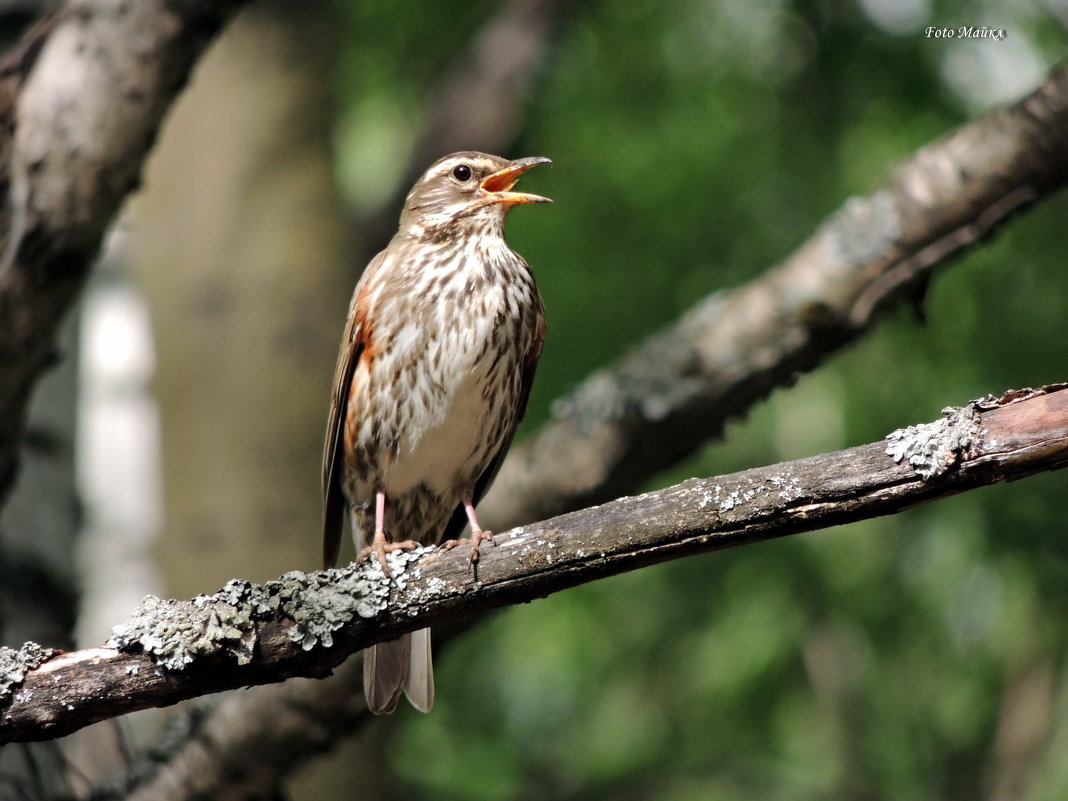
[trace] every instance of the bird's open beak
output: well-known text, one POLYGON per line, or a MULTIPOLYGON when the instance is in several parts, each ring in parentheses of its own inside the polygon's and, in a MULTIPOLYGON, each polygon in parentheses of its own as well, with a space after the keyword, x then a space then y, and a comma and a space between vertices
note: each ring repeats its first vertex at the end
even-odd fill
POLYGON ((509 166, 490 175, 481 181, 480 188, 491 196, 487 198, 490 202, 503 204, 507 206, 530 203, 548 203, 553 202, 548 198, 537 195, 510 191, 517 183, 524 172, 539 164, 551 163, 550 159, 543 157, 530 157, 513 161, 509 166))

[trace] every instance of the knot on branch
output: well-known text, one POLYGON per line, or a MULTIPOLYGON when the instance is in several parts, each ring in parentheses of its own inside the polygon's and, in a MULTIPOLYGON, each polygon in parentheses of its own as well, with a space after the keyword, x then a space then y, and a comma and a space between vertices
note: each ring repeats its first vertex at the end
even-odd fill
POLYGON ((886 452, 897 464, 906 461, 924 481, 942 474, 968 454, 977 441, 981 432, 980 417, 973 403, 960 407, 947 407, 942 410, 943 419, 926 424, 913 425, 890 433, 885 437, 888 442, 886 452))

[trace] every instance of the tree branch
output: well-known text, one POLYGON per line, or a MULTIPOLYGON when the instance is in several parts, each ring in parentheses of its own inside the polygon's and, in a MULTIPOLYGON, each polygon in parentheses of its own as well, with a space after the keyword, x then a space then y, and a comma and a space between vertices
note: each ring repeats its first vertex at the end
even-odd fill
POLYGON ((553 404, 553 419, 533 437, 515 446, 479 513, 491 528, 544 518, 626 493, 720 434, 726 421, 862 334, 886 307, 926 284, 935 269, 989 235, 1010 216, 1065 185, 1068 172, 1068 64, 1054 71, 1041 87, 1019 103, 987 115, 926 146, 891 172, 882 185, 868 196, 850 198, 794 254, 747 285, 707 297, 676 322, 642 343, 613 366, 593 374, 568 397, 553 404))
POLYGON ((137 186, 141 168, 169 105, 185 83, 195 60, 243 0, 142 0, 133 4, 117 0, 72 0, 53 26, 36 32, 32 47, 22 49, 13 67, 17 81, 7 74, 0 104, 0 187, 6 187, 8 213, 0 225, 0 500, 12 486, 28 394, 34 382, 53 359, 54 337, 60 320, 76 299, 104 234, 126 196, 137 186))
POLYGON ((110 646, 55 656, 37 654, 33 666, 19 665, 11 649, 0 653, 0 686, 10 685, 0 703, 0 742, 52 738, 106 718, 211 692, 303 676, 324 676, 355 651, 411 630, 534 599, 585 582, 675 558, 892 513, 935 498, 1064 466, 1068 461, 1068 384, 1035 391, 1012 392, 944 411, 944 420, 895 432, 882 442, 709 479, 692 479, 669 488, 575 512, 499 535, 480 561, 475 582, 462 549, 426 558, 431 549, 391 555, 394 581, 387 580, 375 562, 311 574, 291 573, 262 586, 234 580, 217 594, 186 601, 147 600, 131 620, 115 628, 110 646))

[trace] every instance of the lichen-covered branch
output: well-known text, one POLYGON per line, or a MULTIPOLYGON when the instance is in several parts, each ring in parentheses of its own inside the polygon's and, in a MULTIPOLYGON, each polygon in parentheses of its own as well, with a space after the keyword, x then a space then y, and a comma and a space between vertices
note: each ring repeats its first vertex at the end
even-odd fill
POLYGON ((867 196, 850 198, 785 262, 741 287, 709 296, 676 322, 644 342, 610 368, 597 372, 553 408, 553 419, 534 436, 515 447, 479 513, 493 527, 540 519, 627 493, 720 433, 726 421, 865 332, 883 308, 922 287, 934 269, 984 238, 1012 214, 1066 185, 1068 170, 1068 65, 1062 65, 1028 98, 976 120, 925 147, 893 170, 880 187, 867 196))
POLYGON ((28 392, 53 357, 55 331, 80 291, 103 236, 127 195, 136 187, 144 161, 170 103, 184 85, 198 56, 243 0, 141 0, 133 4, 122 0, 72 0, 52 25, 34 32, 33 46, 21 49, 18 61, 6 63, 0 95, 0 188, 6 189, 0 221, 0 500, 5 496, 13 481, 28 392))
POLYGON ((0 675, 0 742, 52 738, 109 717, 219 690, 278 681, 295 676, 324 676, 354 651, 411 630, 538 598, 591 580, 678 557, 901 511, 918 503, 980 486, 1065 466, 1068 461, 1068 384, 1012 393, 945 410, 945 421, 896 431, 883 442, 709 479, 692 479, 674 487, 616 501, 505 532, 484 553, 474 576, 462 548, 442 554, 426 548, 390 555, 393 580, 387 579, 376 562, 308 574, 294 572, 262 586, 233 580, 217 594, 186 601, 147 600, 130 620, 116 627, 107 647, 53 656, 29 650, 34 664, 23 664, 11 649, 0 653, 6 675, 0 675))

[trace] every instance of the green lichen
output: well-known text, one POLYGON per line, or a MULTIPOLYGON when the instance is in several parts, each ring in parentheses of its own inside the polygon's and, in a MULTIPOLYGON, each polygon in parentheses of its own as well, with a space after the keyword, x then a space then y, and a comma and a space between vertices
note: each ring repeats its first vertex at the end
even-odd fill
POLYGON ((290 639, 308 651, 317 645, 332 647, 334 632, 356 619, 374 617, 386 608, 392 586, 402 588, 406 582, 406 567, 430 549, 393 552, 387 556, 393 579, 385 576, 376 560, 372 559, 362 565, 310 573, 295 571, 261 585, 242 580, 231 580, 215 594, 198 596, 190 601, 164 600, 148 595, 130 619, 114 627, 108 645, 121 651, 140 647, 166 669, 180 670, 201 656, 227 652, 240 664, 248 664, 252 659, 257 639, 256 623, 282 614, 294 620, 289 632, 290 639))
POLYGON ((58 653, 55 649, 48 648, 33 642, 27 642, 18 650, 8 647, 0 647, 0 705, 6 704, 14 692, 21 684, 25 677, 26 673, 34 669, 58 653))
POLYGON ((114 627, 108 645, 119 650, 128 650, 136 645, 154 656, 157 662, 168 669, 179 670, 199 656, 225 651, 232 654, 241 665, 250 661, 255 641, 255 631, 249 609, 229 603, 215 596, 199 596, 191 601, 164 600, 154 596, 147 596, 130 619, 114 627))

